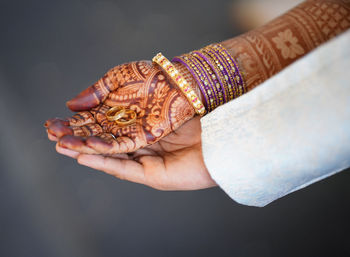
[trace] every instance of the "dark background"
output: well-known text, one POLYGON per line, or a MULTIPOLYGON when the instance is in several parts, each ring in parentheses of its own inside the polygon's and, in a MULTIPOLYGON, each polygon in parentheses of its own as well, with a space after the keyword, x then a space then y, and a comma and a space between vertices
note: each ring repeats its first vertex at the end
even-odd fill
POLYGON ((54 1, 0 0, 0 132, 1 136, 0 151, 0 257, 34 256, 38 257, 141 256, 277 256, 350 256, 350 224, 349 219, 350 173, 346 171, 287 196, 263 208, 246 207, 235 203, 219 188, 187 192, 162 192, 140 185, 118 180, 112 177, 79 165, 73 160, 57 154, 54 149, 54 143, 48 141, 42 124, 46 119, 57 115, 65 117, 71 113, 64 106, 65 101, 94 82, 110 68, 126 61, 150 58, 159 51, 170 57, 237 35, 241 31, 230 22, 231 1, 220 0, 204 1, 195 0, 177 1, 154 0, 150 1, 106 1, 88 0, 54 1))

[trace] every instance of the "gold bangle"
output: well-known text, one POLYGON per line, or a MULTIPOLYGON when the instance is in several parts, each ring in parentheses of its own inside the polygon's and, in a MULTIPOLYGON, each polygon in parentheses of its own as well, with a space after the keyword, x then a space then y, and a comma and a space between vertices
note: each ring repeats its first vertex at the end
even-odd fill
POLYGON ((162 55, 162 53, 158 53, 157 55, 153 57, 152 61, 157 64, 167 73, 170 78, 180 89, 185 96, 195 109, 196 113, 202 116, 206 113, 205 107, 189 84, 183 76, 179 73, 175 67, 167 58, 162 55))
POLYGON ((120 126, 124 126, 129 125, 135 122, 137 117, 136 111, 128 109, 124 111, 126 112, 125 113, 123 117, 117 120, 115 120, 115 123, 120 126), (127 118, 124 117, 126 116, 127 118), (126 119, 129 118, 131 119, 126 119))
POLYGON ((115 106, 111 108, 106 112, 106 118, 110 121, 114 121, 118 120, 124 116, 126 111, 124 107, 116 106, 115 106))

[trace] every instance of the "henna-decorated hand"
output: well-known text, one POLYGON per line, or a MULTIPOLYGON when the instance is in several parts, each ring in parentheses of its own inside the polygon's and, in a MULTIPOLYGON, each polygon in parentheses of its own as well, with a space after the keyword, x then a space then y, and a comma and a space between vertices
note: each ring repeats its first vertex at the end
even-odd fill
POLYGON ((210 176, 204 164, 201 147, 201 130, 199 116, 187 122, 174 132, 163 138, 156 143, 138 150, 136 152, 127 154, 118 154, 113 157, 106 157, 99 155, 82 154, 56 145, 56 149, 60 153, 77 159, 80 164, 103 171, 119 178, 146 185, 161 190, 192 190, 212 187, 216 185, 210 176))
POLYGON ((175 85, 171 84, 160 68, 147 61, 138 61, 117 66, 109 71, 96 83, 82 92, 66 104, 73 111, 80 111, 73 116, 65 120, 57 119, 48 120, 45 124, 51 139, 58 140, 60 146, 82 153, 112 155, 120 153, 133 152, 140 148, 153 144, 179 127, 185 122, 193 117, 195 113, 193 108, 175 85), (105 114, 112 106, 122 106, 135 111, 138 115, 135 123, 121 128, 115 123, 107 120, 105 114))

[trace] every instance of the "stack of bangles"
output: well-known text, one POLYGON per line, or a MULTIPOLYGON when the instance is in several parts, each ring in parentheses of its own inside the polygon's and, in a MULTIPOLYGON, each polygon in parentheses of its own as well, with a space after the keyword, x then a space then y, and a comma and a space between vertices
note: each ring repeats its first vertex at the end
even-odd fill
POLYGON ((176 69, 174 65, 160 53, 153 58, 153 61, 161 67, 185 95, 196 111, 196 113, 202 116, 206 113, 212 111, 219 106, 224 104, 233 99, 243 94, 247 91, 243 76, 234 57, 220 44, 211 44, 201 49, 173 58, 171 62, 178 62, 185 66, 190 72, 196 81, 204 97, 204 105, 186 80, 176 69))

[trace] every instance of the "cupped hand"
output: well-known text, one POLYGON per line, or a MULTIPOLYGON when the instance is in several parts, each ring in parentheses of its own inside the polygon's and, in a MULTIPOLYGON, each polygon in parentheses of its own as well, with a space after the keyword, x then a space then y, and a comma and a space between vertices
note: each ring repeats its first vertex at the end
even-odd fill
POLYGON ((66 119, 51 119, 45 123, 50 139, 58 141, 60 146, 82 153, 110 155, 121 153, 133 152, 141 148, 155 143, 179 127, 194 116, 194 110, 185 97, 178 88, 169 81, 160 68, 147 61, 138 61, 117 66, 109 71, 96 83, 82 92, 78 96, 67 102, 67 106, 73 111, 79 111, 73 116, 66 119), (135 123, 125 126, 120 126, 113 122, 107 120, 106 113, 113 106, 119 106, 134 110, 137 114, 137 119, 135 123))
POLYGON ((201 130, 199 117, 195 117, 183 125, 174 132, 163 138, 156 143, 128 154, 117 154, 112 157, 90 154, 84 154, 63 148, 57 145, 56 149, 60 153, 77 159, 78 163, 107 173, 121 179, 143 184, 161 190, 189 190, 202 189, 216 186, 215 182, 210 176, 205 166, 202 155, 201 144, 201 130))

